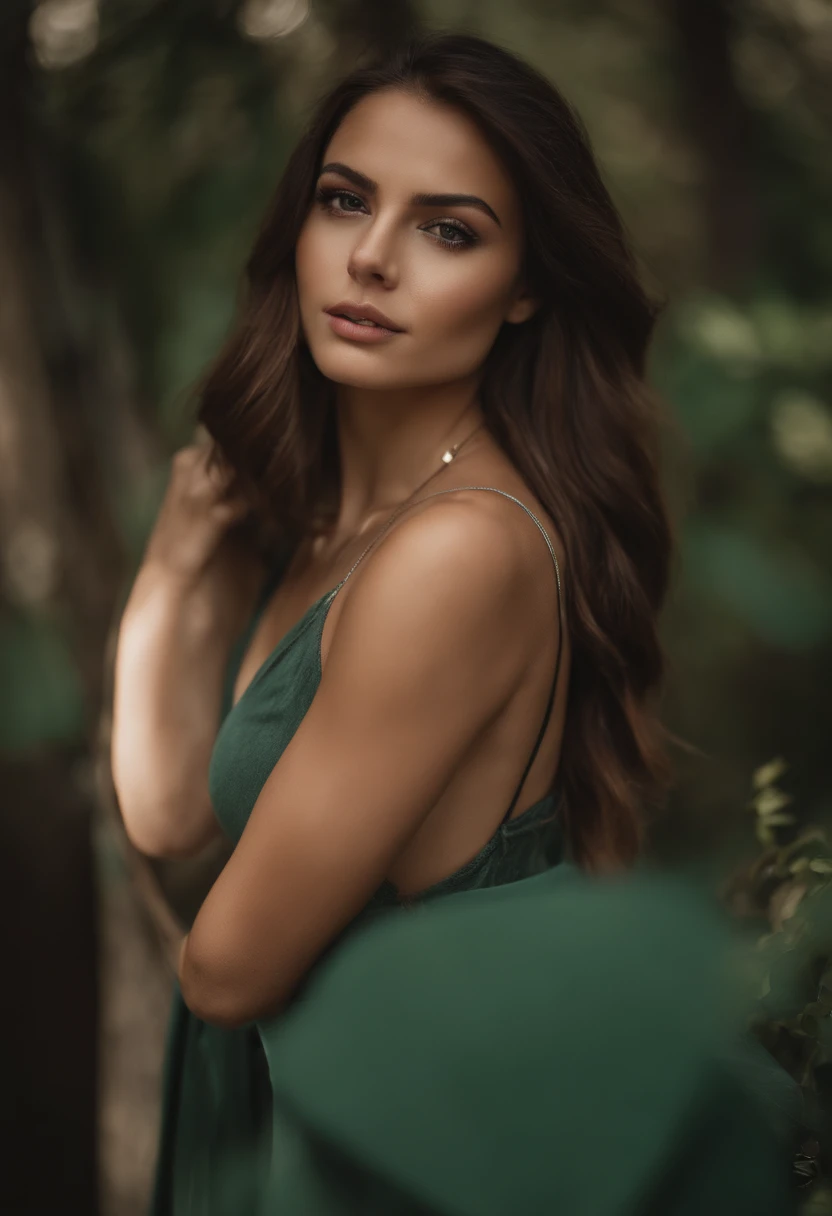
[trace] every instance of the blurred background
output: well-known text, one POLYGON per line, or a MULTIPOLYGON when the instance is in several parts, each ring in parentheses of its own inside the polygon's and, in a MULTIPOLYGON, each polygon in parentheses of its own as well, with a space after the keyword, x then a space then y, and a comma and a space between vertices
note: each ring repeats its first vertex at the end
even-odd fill
POLYGON ((786 798, 800 823, 824 823, 832 811, 828 761, 832 615, 832 5, 820 0, 278 0, 3 0, 0 19, 0 895, 4 903, 3 1170, 6 1212, 138 1216, 146 1207, 155 1154, 163 1044, 171 980, 170 947, 219 858, 151 868, 126 847, 114 805, 107 760, 114 631, 177 447, 192 440, 186 391, 219 344, 231 317, 240 267, 299 126, 318 95, 367 50, 387 46, 416 24, 477 32, 520 53, 550 76, 582 113, 610 189, 631 231, 649 286, 670 300, 654 346, 652 374, 679 424, 667 445, 667 489, 679 528, 679 558, 663 631, 672 668, 664 707, 667 723, 700 751, 680 764, 678 786, 652 840, 656 857, 720 877, 755 841, 751 774, 779 756, 783 791, 767 804, 773 827, 786 798))

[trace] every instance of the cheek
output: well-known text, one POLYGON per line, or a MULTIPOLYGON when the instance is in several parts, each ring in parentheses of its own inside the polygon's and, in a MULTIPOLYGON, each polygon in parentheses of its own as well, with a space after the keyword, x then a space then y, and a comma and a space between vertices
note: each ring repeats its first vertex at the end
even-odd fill
MULTIPOLYGON (((492 344, 502 322, 508 302, 512 285, 511 269, 500 262, 491 263, 483 259, 477 264, 440 267, 434 266, 432 274, 422 277, 413 283, 414 327, 418 326, 419 335, 435 349, 442 347, 456 350, 461 357, 483 358, 492 344)), ((467 254, 447 254, 450 263, 457 255, 462 263, 467 254)))

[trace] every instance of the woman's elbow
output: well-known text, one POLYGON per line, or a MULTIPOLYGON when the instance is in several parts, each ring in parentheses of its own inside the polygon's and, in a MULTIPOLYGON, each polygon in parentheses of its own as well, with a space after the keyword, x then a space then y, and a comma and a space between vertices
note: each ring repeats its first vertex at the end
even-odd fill
POLYGON ((222 831, 213 815, 204 814, 188 823, 170 814, 152 813, 131 807, 129 803, 120 801, 121 817, 127 839, 137 851, 150 858, 161 860, 187 860, 196 856, 222 831))
POLYGON ((180 979, 180 988, 184 1002, 192 1014, 202 1021, 219 1029, 228 1030, 242 1029, 256 1020, 255 1016, 241 1003, 236 995, 208 989, 205 985, 185 979, 180 979))
POLYGON ((282 1002, 275 994, 258 991, 235 968, 223 966, 221 960, 211 953, 207 954, 192 943, 190 936, 186 941, 181 954, 179 970, 179 986, 185 1004, 194 1015, 203 1021, 221 1029, 237 1029, 247 1026, 259 1019, 272 1016, 279 1012, 282 1002))

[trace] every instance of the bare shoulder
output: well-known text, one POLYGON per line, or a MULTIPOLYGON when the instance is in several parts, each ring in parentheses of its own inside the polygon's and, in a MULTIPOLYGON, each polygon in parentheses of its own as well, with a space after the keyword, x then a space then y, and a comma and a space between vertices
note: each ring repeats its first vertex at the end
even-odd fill
POLYGON ((380 545, 376 558, 379 577, 388 578, 395 568, 411 565, 415 577, 445 576, 456 593, 470 596, 472 585, 501 599, 522 596, 541 584, 548 604, 553 572, 552 553, 559 564, 563 561, 563 543, 551 519, 524 486, 509 483, 505 490, 497 487, 457 488, 417 502, 380 545))
POLYGON ((444 610, 458 610, 465 615, 516 606, 529 574, 527 556, 517 542, 516 522, 504 511, 497 511, 480 501, 484 495, 468 491, 457 491, 415 504, 366 556, 351 578, 353 598, 365 608, 374 603, 379 614, 408 608, 415 600, 432 609, 432 615, 441 619, 444 610))
POLYGON ((344 677, 358 661, 367 673, 371 659, 388 664, 391 651, 406 645, 414 665, 444 665, 462 678, 472 665, 482 668, 482 655, 487 653, 492 676, 506 693, 526 669, 531 655, 538 653, 541 639, 550 630, 554 581, 551 557, 537 527, 520 507, 497 494, 460 490, 423 500, 408 510, 364 557, 336 598, 337 607, 324 648, 330 678, 343 668, 344 677))

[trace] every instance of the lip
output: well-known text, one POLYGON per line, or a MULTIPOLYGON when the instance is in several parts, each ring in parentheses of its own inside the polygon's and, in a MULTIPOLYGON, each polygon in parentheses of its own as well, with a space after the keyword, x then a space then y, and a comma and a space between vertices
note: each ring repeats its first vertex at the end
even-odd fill
MULTIPOLYGON (((354 304, 348 301, 342 301, 325 310, 330 316, 340 317, 350 322, 371 321, 389 333, 404 332, 392 320, 372 305, 364 305, 354 304)), ((373 332, 370 327, 366 326, 364 328, 373 332)))

